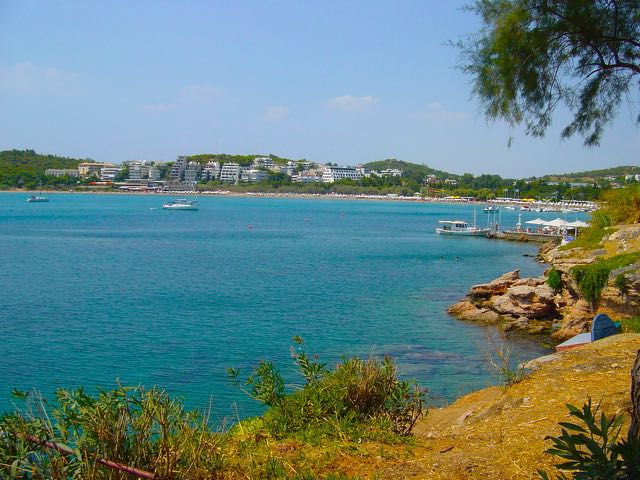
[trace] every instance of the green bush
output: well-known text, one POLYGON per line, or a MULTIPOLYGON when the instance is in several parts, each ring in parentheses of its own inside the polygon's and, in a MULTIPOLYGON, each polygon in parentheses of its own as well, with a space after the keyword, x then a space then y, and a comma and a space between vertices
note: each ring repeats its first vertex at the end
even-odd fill
POLYGON ((76 390, 57 389, 57 406, 52 409, 45 400, 36 395, 14 392, 14 396, 25 403, 25 409, 0 417, 0 432, 5 432, 0 440, 0 478, 20 478, 58 480, 77 478, 97 480, 123 478, 122 474, 100 465, 98 459, 103 458, 155 473, 159 478, 186 479, 211 478, 222 466, 222 458, 218 449, 222 436, 211 431, 207 426, 206 419, 196 412, 186 412, 179 401, 170 399, 165 392, 154 389, 119 387, 111 391, 104 391, 95 396, 88 395, 80 388, 76 390), (25 435, 32 435, 41 440, 52 441, 73 451, 72 455, 62 455, 44 445, 27 441, 25 435))
POLYGON ((551 269, 547 277, 547 284, 553 291, 557 293, 562 289, 563 285, 562 277, 560 272, 555 269, 551 269))
POLYGON ((575 266, 570 270, 571 274, 578 285, 580 292, 586 301, 590 303, 592 310, 595 310, 600 298, 601 292, 607 284, 610 272, 614 270, 631 264, 640 259, 640 253, 634 253, 618 255, 607 259, 602 259, 591 264, 575 266))
POLYGON ((616 277, 614 281, 614 284, 619 291, 623 296, 627 295, 629 291, 629 283, 624 273, 619 273, 616 277))
MULTIPOLYGON (((636 480, 640 478, 640 442, 636 439, 626 439, 618 440, 622 425, 622 416, 607 417, 603 412, 598 418, 599 405, 592 406, 591 400, 580 409, 571 405, 567 405, 571 415, 581 421, 581 425, 570 422, 559 422, 562 429, 561 434, 557 437, 546 437, 554 444, 545 452, 559 457, 563 459, 562 463, 555 465, 559 469, 572 472, 574 479, 612 480, 617 479, 636 480)), ((551 478, 545 471, 539 471, 540 478, 547 480, 551 478)), ((558 479, 569 479, 563 474, 559 474, 558 479)))
POLYGON ((382 360, 369 359, 365 361, 357 358, 346 359, 333 370, 327 369, 325 363, 319 363, 317 357, 312 358, 306 353, 303 340, 296 336, 297 349, 292 349, 292 356, 305 383, 290 393, 279 387, 284 383, 278 370, 270 364, 261 363, 241 386, 239 379, 239 371, 230 368, 228 372, 233 381, 252 397, 269 407, 264 416, 263 426, 277 439, 295 435, 306 441, 314 442, 326 437, 379 438, 388 434, 404 436, 409 435, 418 418, 426 412, 424 403, 426 391, 414 384, 398 379, 396 369, 391 359, 386 357, 382 360))

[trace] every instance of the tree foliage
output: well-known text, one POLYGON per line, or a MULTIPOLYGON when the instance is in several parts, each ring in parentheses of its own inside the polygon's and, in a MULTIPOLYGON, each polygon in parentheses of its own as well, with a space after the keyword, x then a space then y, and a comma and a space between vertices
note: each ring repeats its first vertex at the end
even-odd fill
MULTIPOLYGON (((587 146, 598 145, 605 127, 615 116, 626 93, 640 93, 640 3, 636 0, 476 0, 470 8, 482 18, 483 27, 477 35, 459 44, 463 55, 462 69, 471 75, 474 85, 474 94, 479 98, 485 115, 492 119, 503 119, 512 124, 523 124, 530 135, 542 137, 551 123, 554 110, 560 105, 566 106, 574 116, 562 132, 563 139, 579 133, 587 146)), ((640 123, 640 114, 635 122, 640 123)))

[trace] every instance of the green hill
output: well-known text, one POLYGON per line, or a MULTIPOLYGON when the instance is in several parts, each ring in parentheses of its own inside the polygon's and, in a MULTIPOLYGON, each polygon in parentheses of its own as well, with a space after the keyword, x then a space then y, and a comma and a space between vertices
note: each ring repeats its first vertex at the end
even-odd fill
POLYGON ((414 178, 419 178, 423 179, 429 175, 435 175, 440 178, 458 178, 457 175, 434 169, 425 165, 421 165, 395 159, 386 159, 386 160, 370 162, 365 165, 367 167, 374 170, 397 169, 403 171, 403 176, 414 178))
POLYGON ((596 179, 610 176, 617 177, 628 175, 640 174, 640 166, 617 166, 617 167, 579 172, 547 175, 542 178, 552 180, 565 179, 596 179))
POLYGON ((51 186, 64 183, 64 179, 54 179, 50 177, 45 177, 45 170, 50 168, 61 169, 76 169, 79 163, 85 161, 92 161, 89 159, 78 159, 66 157, 61 157, 49 154, 48 155, 36 153, 34 150, 6 150, 0 152, 0 189, 5 188, 18 187, 33 188, 39 185, 51 186))
POLYGON ((88 159, 78 159, 66 157, 61 157, 49 154, 48 155, 36 153, 34 150, 6 150, 0 152, 0 173, 5 174, 10 174, 18 171, 44 175, 44 169, 54 168, 59 169, 76 169, 79 163, 88 159))

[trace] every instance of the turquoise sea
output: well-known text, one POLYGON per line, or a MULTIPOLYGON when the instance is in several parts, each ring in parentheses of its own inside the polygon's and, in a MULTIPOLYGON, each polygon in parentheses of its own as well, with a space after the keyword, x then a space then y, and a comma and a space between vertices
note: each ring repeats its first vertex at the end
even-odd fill
MULTIPOLYGON (((496 381, 484 360, 487 329, 449 317, 444 309, 464 295, 469 287, 519 267, 524 275, 539 275, 545 267, 523 254, 535 254, 538 246, 473 238, 450 238, 434 234, 437 219, 473 219, 472 206, 347 200, 200 197, 200 211, 162 211, 163 196, 52 194, 50 203, 27 203, 25 194, 1 193, 0 204, 0 412, 11 408, 10 390, 36 388, 49 398, 56 386, 112 387, 114 383, 156 385, 182 397, 190 408, 205 408, 212 398, 215 413, 221 417, 237 410, 240 417, 258 413, 258 406, 228 383, 225 370, 232 365, 246 372, 261 359, 276 361, 289 381, 296 382, 289 351, 294 334, 302 336, 312 351, 331 364, 344 356, 393 355, 404 377, 416 378, 440 402, 496 381)), ((546 352, 535 339, 515 338, 516 349, 523 360, 546 352)), ((502 224, 514 225, 517 212, 503 211, 502 224)), ((545 214, 527 213, 524 221, 545 214)))

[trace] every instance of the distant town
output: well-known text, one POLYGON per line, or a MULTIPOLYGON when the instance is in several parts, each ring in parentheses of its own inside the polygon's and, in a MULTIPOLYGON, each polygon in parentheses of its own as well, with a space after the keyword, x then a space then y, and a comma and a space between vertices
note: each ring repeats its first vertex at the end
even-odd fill
POLYGON ((0 152, 0 189, 129 192, 183 192, 289 195, 319 195, 358 196, 375 198, 384 197, 492 201, 502 199, 560 202, 593 201, 602 198, 607 191, 640 182, 640 166, 621 166, 598 170, 515 179, 493 174, 473 175, 469 173, 457 174, 441 171, 424 164, 418 164, 392 158, 351 166, 342 166, 303 159, 290 159, 271 154, 244 154, 205 153, 179 156, 173 161, 133 160, 116 163, 97 162, 89 158, 72 158, 40 153, 28 150, 6 150, 0 152))
MULTIPOLYGON (((357 181, 367 177, 401 177, 404 171, 397 169, 387 169, 376 171, 362 165, 351 167, 343 167, 315 163, 308 161, 288 161, 284 164, 276 163, 270 156, 256 156, 248 167, 235 162, 209 161, 205 163, 190 161, 187 156, 178 156, 175 162, 133 161, 126 161, 119 165, 108 163, 86 162, 79 163, 77 169, 46 169, 44 175, 54 177, 95 178, 95 185, 113 185, 125 190, 156 189, 164 187, 195 186, 199 183, 218 182, 237 184, 242 182, 255 183, 266 181, 270 173, 287 175, 293 183, 332 183, 345 179, 357 181)), ((449 185, 457 186, 457 181, 453 179, 444 179, 449 185)), ((439 180, 432 174, 429 179, 434 183, 439 180)))
MULTIPOLYGON (((175 162, 162 162, 142 160, 126 161, 119 165, 99 162, 81 162, 76 169, 45 169, 44 174, 51 177, 73 177, 83 179, 96 179, 92 184, 108 186, 112 185, 124 190, 158 189, 166 186, 173 187, 194 187, 200 183, 219 182, 232 184, 247 183, 258 183, 267 180, 270 174, 285 174, 294 183, 332 183, 344 180, 360 181, 364 178, 379 177, 403 177, 404 170, 389 168, 377 171, 365 165, 347 166, 340 166, 329 164, 320 164, 304 160, 296 161, 290 160, 285 163, 278 163, 268 156, 256 156, 248 167, 235 162, 209 161, 205 163, 189 160, 189 156, 178 156, 175 162)), ((424 185, 457 187, 460 180, 429 174, 424 178, 424 185)), ((622 178, 609 175, 601 178, 608 182, 613 189, 623 186, 617 182, 622 178)), ((640 174, 629 174, 622 176, 626 182, 640 182, 640 174)), ((574 186, 587 186, 587 182, 569 182, 574 186)))

